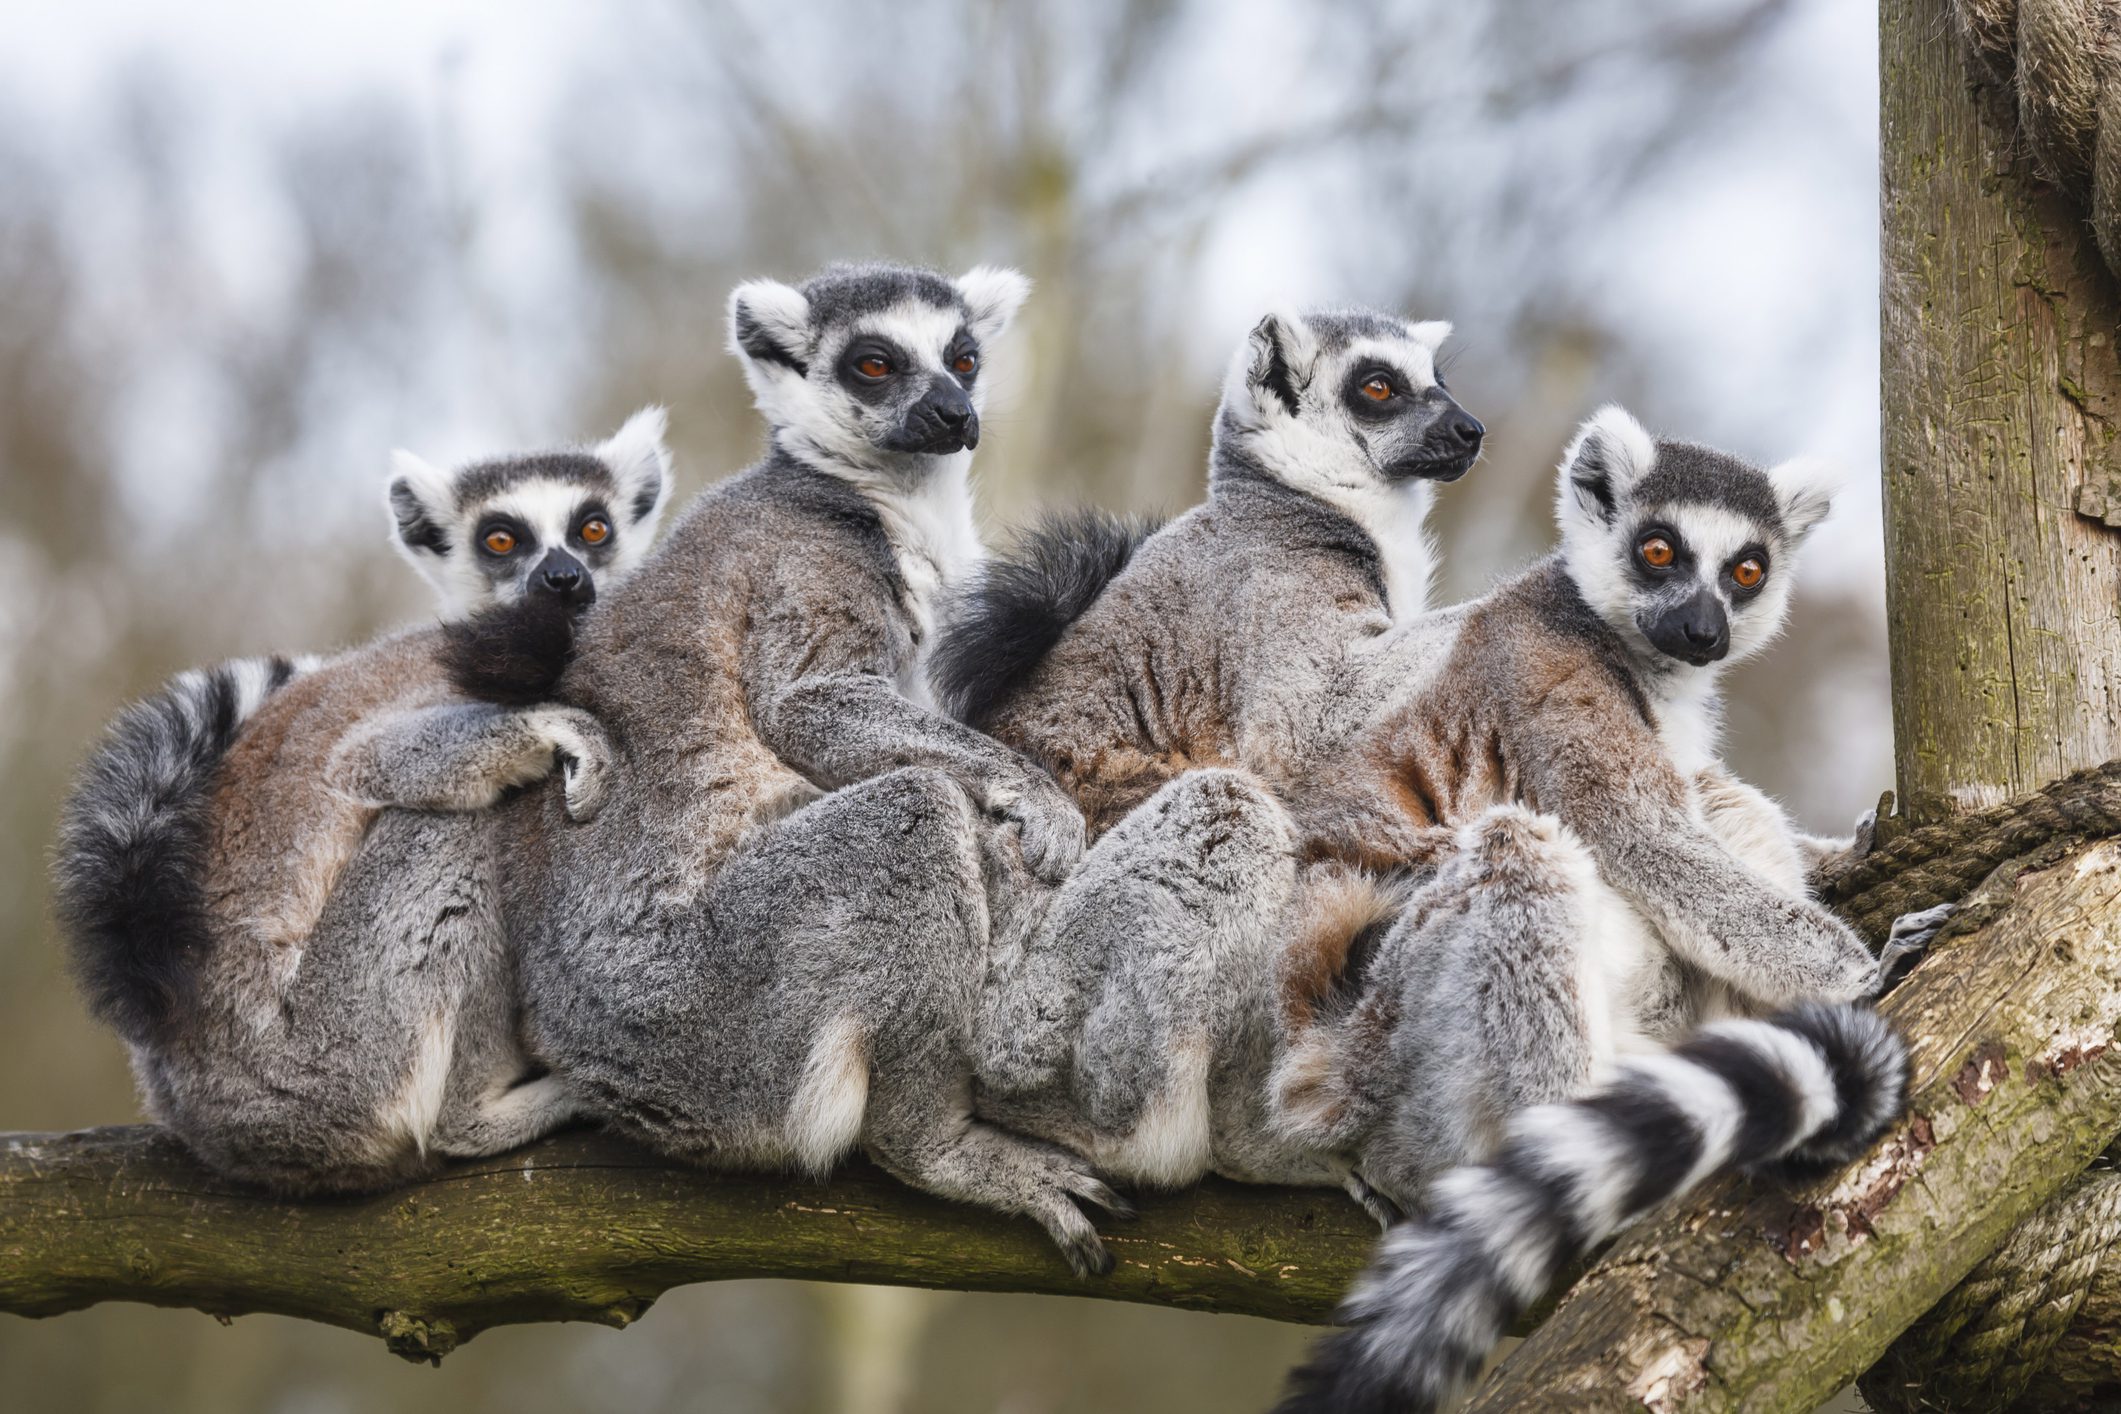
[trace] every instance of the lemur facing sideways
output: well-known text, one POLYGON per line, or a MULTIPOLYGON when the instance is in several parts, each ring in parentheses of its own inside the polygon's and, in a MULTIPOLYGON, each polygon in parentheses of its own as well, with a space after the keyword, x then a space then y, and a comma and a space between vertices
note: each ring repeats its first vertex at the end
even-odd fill
POLYGON ((601 728, 582 711, 556 706, 502 707, 461 697, 449 681, 463 661, 556 679, 569 647, 571 615, 631 572, 651 544, 669 482, 663 411, 650 408, 594 448, 475 462, 446 473, 399 452, 387 496, 399 546, 441 593, 447 624, 406 631, 323 661, 245 660, 185 675, 124 714, 86 764, 63 813, 55 868, 58 911, 92 1010, 126 1039, 149 1110, 211 1166, 290 1192, 380 1188, 423 1171, 440 1156, 497 1153, 556 1127, 574 1112, 556 1083, 535 1078, 519 1044, 513 965, 497 923, 494 867, 478 811, 563 762, 567 812, 586 819, 603 803, 610 763, 601 728), (497 626, 469 616, 507 604, 522 610, 497 626))
POLYGON ((1117 1201, 1081 1159, 974 1119, 969 1052, 989 942, 989 875, 1005 865, 1057 880, 1082 850, 1083 821, 1066 794, 1035 764, 926 705, 923 679, 938 598, 979 560, 967 479, 986 385, 981 364, 1028 290, 1021 275, 982 267, 954 281, 920 269, 834 266, 799 287, 755 280, 732 293, 729 334, 771 431, 765 458, 695 501, 649 566, 587 615, 558 697, 603 722, 615 749, 618 786, 594 822, 571 825, 551 790, 523 794, 494 813, 512 935, 519 939, 530 1042, 555 1076, 611 1125, 671 1155, 708 1165, 827 1168, 857 1146, 916 1188, 1037 1219, 1079 1268, 1109 1263, 1077 1200, 1117 1201))
POLYGON ((1072 1144, 1130 1179, 1176 1186, 1214 1167, 1234 1176, 1297 1182, 1360 1182, 1307 1154, 1291 1169, 1288 1147, 1268 1134, 1260 1086, 1211 1086, 1210 1072, 1244 1046, 1265 1047, 1273 962, 1304 852, 1364 859, 1395 844, 1379 830, 1342 831, 1337 800, 1296 794, 1307 758, 1350 731, 1364 657, 1424 609, 1433 551, 1422 525, 1437 485, 1467 473, 1484 432, 1437 381, 1434 355, 1449 326, 1353 311, 1263 318, 1234 355, 1215 422, 1207 502, 1154 534, 1089 518, 1050 524, 986 571, 954 615, 939 657, 938 685, 953 708, 1052 769, 1084 802, 1100 840, 1057 897, 1025 908, 1000 935, 984 1009, 980 1061, 985 1105, 1008 1122, 1072 1144), (1156 995, 1132 992, 1128 962, 1111 963, 1112 988, 1097 987, 1113 949, 1161 961, 1156 995))
POLYGON ((1653 438, 1621 410, 1607 408, 1588 423, 1564 460, 1559 493, 1561 552, 1480 600, 1414 626, 1392 653, 1414 665, 1381 719, 1330 777, 1348 796, 1457 830, 1454 848, 1378 938, 1315 913, 1285 960, 1275 1103, 1284 1134, 1351 1156, 1362 1178, 1404 1205, 1426 1197, 1427 1215, 1393 1229, 1285 1410, 1425 1410, 1448 1398, 1562 1267, 1647 1209, 1730 1166, 1841 1163, 1864 1150, 1904 1105, 1905 1050, 1874 1011, 1847 1004, 1874 994, 1880 967, 1849 928, 1802 894, 1802 842, 1776 807, 1714 767, 1716 677, 1774 636, 1788 609, 1788 559, 1828 508, 1829 492, 1811 463, 1764 471, 1703 447, 1653 438))

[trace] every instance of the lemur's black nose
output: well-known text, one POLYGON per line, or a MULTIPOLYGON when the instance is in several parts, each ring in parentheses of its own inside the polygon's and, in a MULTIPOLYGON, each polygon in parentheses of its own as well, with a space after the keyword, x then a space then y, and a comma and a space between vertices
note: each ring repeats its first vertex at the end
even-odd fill
POLYGON ((584 606, 593 601, 595 593, 594 581, 583 564, 565 551, 555 548, 548 553, 531 575, 530 588, 537 592, 553 595, 577 607, 584 606))
POLYGON ((1483 424, 1467 412, 1461 409, 1452 411, 1447 417, 1442 428, 1443 435, 1448 439, 1454 440, 1467 451, 1477 449, 1482 443, 1485 430, 1483 424))
POLYGON ((972 411, 969 401, 955 403, 939 401, 934 405, 934 411, 939 420, 948 428, 954 431, 961 430, 971 417, 972 411))

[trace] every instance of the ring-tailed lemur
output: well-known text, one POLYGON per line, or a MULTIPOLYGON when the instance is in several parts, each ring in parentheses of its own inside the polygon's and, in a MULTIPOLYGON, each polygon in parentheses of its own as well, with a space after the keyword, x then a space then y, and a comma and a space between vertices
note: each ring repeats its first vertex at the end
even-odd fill
POLYGON ((936 662, 935 679, 950 710, 1049 767, 1075 793, 1098 833, 1190 767, 1300 756, 1350 643, 1374 637, 1425 609, 1434 551, 1424 525, 1438 483, 1459 479, 1476 461, 1485 429, 1454 401, 1436 374, 1435 352, 1451 326, 1365 311, 1268 314, 1234 355, 1215 419, 1207 502, 1160 529, 1091 515, 1052 520, 1032 531, 1012 556, 996 558, 955 608, 936 662))
POLYGON ((558 696, 606 725, 624 785, 589 825, 570 826, 550 791, 527 794, 494 813, 533 1049, 609 1124, 677 1157, 709 1165, 827 1168, 857 1146, 919 1189, 1035 1218, 1080 1268, 1108 1261, 1077 1200, 1117 1201, 1081 1159, 974 1119, 968 1053, 989 942, 989 874, 1004 862, 1060 877, 1081 850, 1082 819, 1064 792, 1033 763, 925 704, 922 678, 937 596, 977 562, 967 477, 986 384, 981 365, 1028 290, 1021 275, 982 267, 956 280, 900 266, 832 267, 799 287, 754 280, 732 293, 729 332, 772 436, 764 460, 704 493, 679 520, 653 564, 589 613, 558 696))
POLYGON ((449 624, 404 632, 324 661, 248 660, 186 675, 122 715, 84 768, 64 811, 55 868, 58 908, 91 1009, 127 1040, 148 1108, 212 1166, 277 1188, 306 1191, 375 1188, 419 1171, 437 1155, 495 1153, 556 1126, 574 1112, 556 1084, 534 1079, 518 1044, 512 965, 497 929, 492 868, 475 812, 564 762, 568 811, 592 816, 606 794, 610 751, 594 718, 551 704, 512 709, 465 699, 450 684, 459 667, 556 681, 570 647, 572 614, 633 569, 650 545, 669 481, 663 411, 650 408, 592 449, 475 462, 446 474, 399 452, 387 498, 399 545, 441 592, 449 624), (480 611, 514 603, 525 611, 496 626, 480 611))
POLYGON ((1345 929, 1316 929, 1290 957, 1275 1102, 1284 1133, 1350 1154, 1360 1177, 1405 1207, 1427 1196, 1427 1215, 1392 1230, 1285 1409, 1428 1409, 1449 1396, 1560 1269, 1637 1214, 1724 1169, 1798 1159, 1836 1164, 1861 1152, 1901 1113, 1905 1050, 1880 1017, 1853 1003, 1874 993, 1880 969, 1853 932, 1803 893, 1802 841, 1774 805, 1713 767, 1718 669, 1760 648, 1782 625, 1790 590, 1786 560, 1826 511, 1830 492, 1809 462, 1761 471, 1708 448, 1654 439, 1623 412, 1608 408, 1589 421, 1562 464, 1560 553, 1470 605, 1413 630, 1399 648, 1415 666, 1375 734, 1333 776, 1339 790, 1458 833, 1455 851, 1407 896, 1385 935, 1356 947, 1345 929))
MULTIPOLYGON (((1128 1177, 1170 1184, 1193 1181, 1211 1162, 1233 1174, 1253 1171, 1245 1153, 1211 1153, 1217 1132, 1246 1147, 1265 1125, 1211 1113, 1210 1058, 1262 1031, 1254 1014, 1268 993, 1280 927, 1305 852, 1366 856, 1385 846, 1376 833, 1337 830, 1338 803, 1316 796, 1296 820, 1271 788, 1301 781, 1305 759, 1341 732, 1359 656, 1424 608, 1433 550, 1422 524, 1438 481, 1456 480, 1473 465, 1484 432, 1436 380, 1435 352, 1448 327, 1362 311, 1265 317, 1234 355, 1216 418, 1207 503, 1153 534, 1100 519, 1048 523, 1015 556, 992 563, 947 630, 938 678, 953 709, 1053 769, 1086 806, 1100 840, 1056 897, 1019 918, 999 942, 982 1026, 981 1079, 997 1114, 1078 1145, 1128 1177), (1168 964, 1148 994, 1130 994, 1105 967, 1108 947, 1168 964), (1071 1128, 1078 1103, 1096 1122, 1071 1128)), ((1298 1177, 1271 1166, 1257 1176, 1298 1177)))

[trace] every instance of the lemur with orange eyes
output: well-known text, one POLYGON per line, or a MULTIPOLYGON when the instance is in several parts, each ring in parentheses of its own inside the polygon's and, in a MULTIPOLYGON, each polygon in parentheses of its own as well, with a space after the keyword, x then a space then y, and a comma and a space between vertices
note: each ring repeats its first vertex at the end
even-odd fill
POLYGON ((536 1074, 520 1046, 513 961, 501 932, 484 810, 511 789, 563 770, 568 814, 592 817, 608 791, 610 747, 593 716, 537 700, 566 664, 576 613, 635 568, 651 544, 670 481, 662 409, 647 409, 598 446, 473 462, 445 472, 401 451, 386 495, 398 547, 439 592, 444 620, 323 660, 249 659, 186 674, 124 714, 85 765, 64 810, 54 872, 59 915, 92 1010, 127 1041, 148 1109, 212 1167, 282 1190, 339 1191, 377 1188, 423 1171, 443 1156, 496 1153, 554 1128, 576 1112, 562 1088, 536 1074), (515 682, 521 702, 472 701, 451 684, 466 667, 515 682))

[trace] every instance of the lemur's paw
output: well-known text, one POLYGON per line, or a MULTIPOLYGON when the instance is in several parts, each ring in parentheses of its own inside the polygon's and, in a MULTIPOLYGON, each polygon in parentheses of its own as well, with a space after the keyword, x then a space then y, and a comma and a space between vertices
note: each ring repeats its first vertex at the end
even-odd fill
POLYGON ((576 822, 585 823, 595 818, 607 800, 612 778, 611 750, 600 725, 586 714, 562 708, 547 714, 541 724, 562 775, 567 813, 576 822))
POLYGON ((1043 773, 1033 776, 1020 791, 999 797, 994 805, 1004 820, 1017 828, 1020 848, 1026 867, 1040 880, 1053 884, 1065 879, 1079 861, 1086 845, 1085 824, 1080 810, 1062 788, 1043 773))
POLYGON ((1933 941, 1959 910, 1959 903, 1948 902, 1929 909, 1902 914, 1894 920, 1887 940, 1878 957, 1879 995, 1891 988, 1917 965, 1933 941))
POLYGON ((1379 1225, 1381 1230, 1389 1231, 1397 1224, 1405 1220, 1406 1215, 1391 1198, 1373 1186, 1358 1173, 1350 1169, 1343 1182, 1344 1189, 1379 1225))

